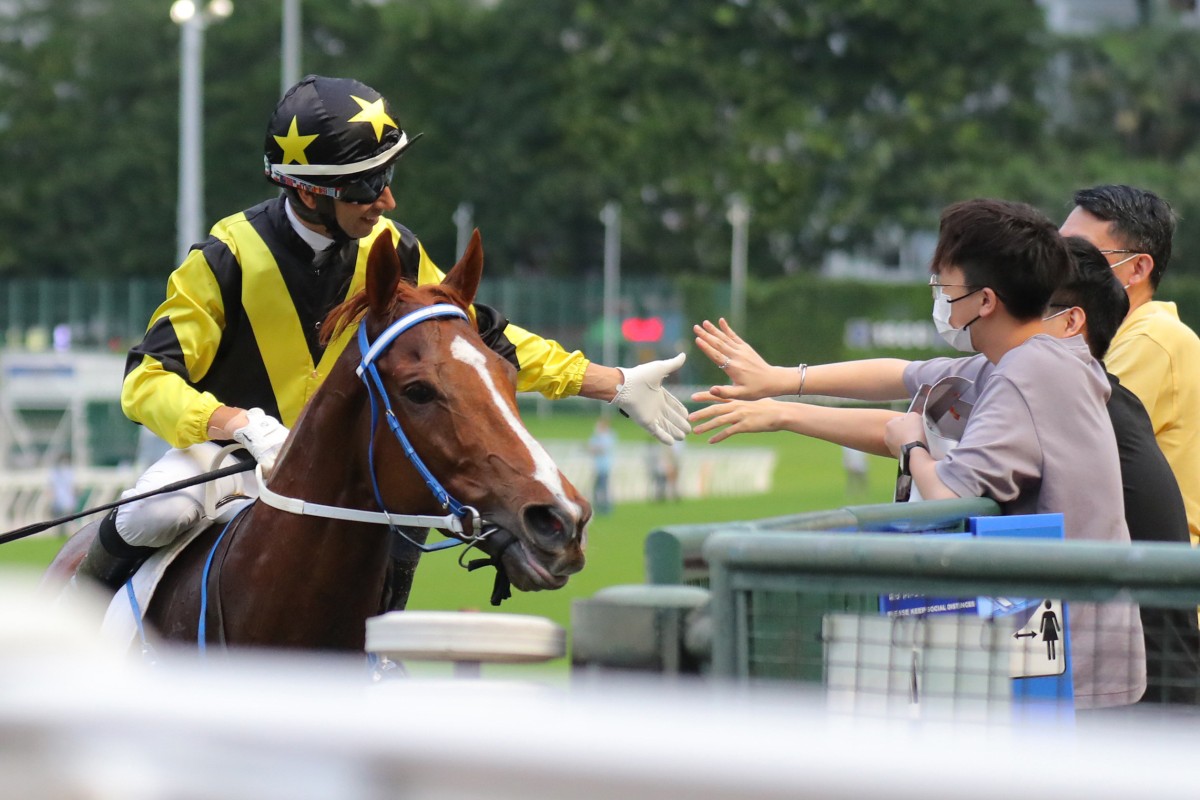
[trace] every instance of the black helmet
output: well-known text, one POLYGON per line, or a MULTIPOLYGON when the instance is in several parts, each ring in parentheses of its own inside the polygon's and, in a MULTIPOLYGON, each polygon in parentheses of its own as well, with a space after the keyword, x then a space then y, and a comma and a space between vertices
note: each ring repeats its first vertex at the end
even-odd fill
POLYGON ((396 121, 386 100, 375 90, 356 80, 309 75, 287 91, 277 106, 268 124, 264 148, 264 170, 269 180, 286 188, 302 188, 318 194, 354 202, 372 202, 390 182, 393 163, 419 136, 409 140, 396 121))

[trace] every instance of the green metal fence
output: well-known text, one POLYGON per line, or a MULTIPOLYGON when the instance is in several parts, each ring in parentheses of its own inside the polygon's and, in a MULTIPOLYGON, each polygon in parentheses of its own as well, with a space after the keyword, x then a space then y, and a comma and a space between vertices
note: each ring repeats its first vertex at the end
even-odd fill
POLYGON ((704 544, 714 533, 735 531, 754 532, 840 531, 900 532, 905 531, 960 532, 965 530, 970 517, 998 515, 1001 511, 995 502, 984 497, 899 504, 894 503, 848 506, 843 508, 776 517, 747 522, 700 524, 669 526, 654 530, 646 538, 644 548, 647 582, 651 584, 684 584, 707 587, 709 570, 703 551, 704 544))
POLYGON ((1144 645, 1148 686, 1145 701, 1194 706, 1200 684, 1200 641, 1196 627, 1196 607, 1200 600, 1200 552, 1183 545, 1148 543, 1126 546, 1106 543, 988 539, 930 536, 752 530, 741 524, 707 536, 701 554, 710 571, 712 675, 746 681, 778 679, 822 684, 828 694, 857 707, 894 710, 915 705, 916 697, 954 712, 1008 715, 1025 679, 1050 677, 1095 668, 1097 682, 1135 675, 1144 645), (957 598, 999 609, 1006 603, 1020 612, 988 618, 979 613, 923 614, 917 617, 889 616, 879 610, 882 596, 957 598), (1065 631, 1061 635, 1036 631, 1043 598, 1065 631), (1056 646, 1070 628, 1071 656, 1056 646))

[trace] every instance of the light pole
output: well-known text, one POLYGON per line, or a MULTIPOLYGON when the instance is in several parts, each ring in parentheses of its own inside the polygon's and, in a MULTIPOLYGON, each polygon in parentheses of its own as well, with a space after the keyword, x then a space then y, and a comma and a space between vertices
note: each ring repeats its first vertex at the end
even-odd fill
POLYGON ((748 225, 750 217, 750 210, 744 199, 735 193, 730 199, 730 206, 727 212, 727 220, 732 227, 730 320, 734 329, 743 333, 746 303, 745 290, 747 275, 748 247, 748 225))
POLYGON ((602 348, 603 363, 610 365, 617 363, 617 333, 620 327, 619 320, 620 272, 621 222, 621 207, 616 201, 610 201, 603 206, 600 218, 605 227, 603 273, 604 277, 603 300, 603 314, 604 318, 602 348))
POLYGON ((301 9, 300 0, 283 0, 281 43, 281 96, 300 80, 301 58, 301 9))
POLYGON ((177 216, 177 261, 182 261, 191 245, 201 240, 203 219, 203 128, 202 124, 203 40, 205 27, 212 22, 226 18, 233 12, 232 0, 210 0, 201 11, 193 0, 175 0, 170 9, 170 17, 181 29, 179 169, 177 216))

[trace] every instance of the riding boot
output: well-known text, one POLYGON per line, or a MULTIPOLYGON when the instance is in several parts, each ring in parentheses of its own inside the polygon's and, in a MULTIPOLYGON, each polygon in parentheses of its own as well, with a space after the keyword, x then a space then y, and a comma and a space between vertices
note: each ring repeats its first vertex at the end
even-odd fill
POLYGON ((429 532, 428 529, 404 527, 400 529, 404 535, 395 534, 391 546, 391 558, 386 577, 382 602, 382 612, 405 610, 414 576, 422 551, 413 542, 424 545, 429 532))
POLYGON ((114 592, 131 577, 142 564, 155 552, 156 548, 130 545, 121 538, 116 527, 116 509, 101 521, 98 532, 76 572, 77 576, 84 576, 114 592))

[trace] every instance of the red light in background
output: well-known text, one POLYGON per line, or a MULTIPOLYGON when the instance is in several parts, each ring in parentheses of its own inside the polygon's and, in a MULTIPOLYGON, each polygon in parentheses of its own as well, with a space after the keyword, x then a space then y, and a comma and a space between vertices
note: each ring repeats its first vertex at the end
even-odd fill
POLYGON ((621 328, 621 333, 627 341, 639 343, 657 342, 661 340, 664 332, 664 325, 662 319, 658 317, 650 317, 648 318, 628 318, 622 321, 621 328))

